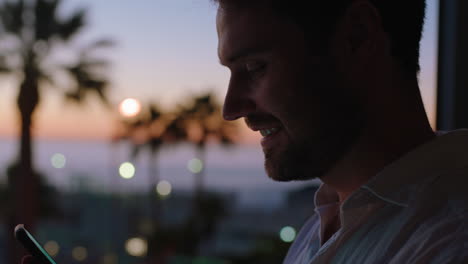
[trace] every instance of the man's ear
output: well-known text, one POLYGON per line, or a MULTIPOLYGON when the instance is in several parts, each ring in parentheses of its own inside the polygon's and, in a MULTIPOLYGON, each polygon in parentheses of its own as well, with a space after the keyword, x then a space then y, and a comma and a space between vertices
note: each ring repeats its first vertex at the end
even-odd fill
POLYGON ((358 1, 351 3, 340 20, 338 21, 334 41, 334 53, 339 57, 341 62, 345 64, 344 67, 351 67, 350 63, 360 62, 365 63, 368 59, 374 55, 377 49, 383 29, 381 17, 376 8, 368 1, 358 1))

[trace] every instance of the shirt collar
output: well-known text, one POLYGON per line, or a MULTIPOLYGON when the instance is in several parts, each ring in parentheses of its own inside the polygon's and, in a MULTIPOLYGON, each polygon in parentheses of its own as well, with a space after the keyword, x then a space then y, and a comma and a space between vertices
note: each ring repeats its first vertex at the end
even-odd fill
POLYGON ((315 200, 315 207, 318 208, 320 207, 338 203, 339 199, 338 195, 336 191, 326 184, 322 183, 319 188, 316 192, 314 202, 315 200))
POLYGON ((468 166, 468 129, 462 129, 446 133, 438 133, 437 137, 407 153, 394 162, 387 166, 367 183, 360 187, 380 199, 401 206, 407 206, 409 201, 420 187, 421 183, 440 175, 445 172, 462 168, 468 166))

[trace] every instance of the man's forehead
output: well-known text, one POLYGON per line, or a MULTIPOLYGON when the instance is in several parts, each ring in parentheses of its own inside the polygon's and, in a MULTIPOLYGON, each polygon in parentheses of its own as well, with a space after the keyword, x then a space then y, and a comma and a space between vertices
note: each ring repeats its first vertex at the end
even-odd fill
POLYGON ((265 50, 274 45, 279 36, 280 27, 274 23, 272 19, 264 15, 257 16, 253 13, 240 13, 236 16, 233 14, 218 12, 217 20, 218 40, 218 55, 222 64, 228 63, 239 54, 258 52, 265 50))

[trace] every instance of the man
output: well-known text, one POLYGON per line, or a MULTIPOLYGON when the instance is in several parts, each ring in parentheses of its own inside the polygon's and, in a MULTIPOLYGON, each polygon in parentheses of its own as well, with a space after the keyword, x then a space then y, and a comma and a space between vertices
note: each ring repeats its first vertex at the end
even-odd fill
MULTIPOLYGON (((324 0, 302 1, 270 0, 219 0, 217 23, 220 62, 232 71, 224 107, 224 116, 228 121, 244 117, 248 126, 264 136, 261 143, 265 154, 265 168, 271 178, 280 181, 304 180, 318 178, 324 182, 315 196, 316 212, 305 224, 284 261, 285 264, 324 263, 468 263, 467 193, 468 157, 468 132, 462 130, 436 136, 429 125, 420 95, 417 81, 419 49, 425 6, 424 0, 324 0)), ((30 256, 23 263, 31 261, 30 256)))
POLYGON ((265 168, 270 178, 279 181, 305 180, 319 177, 323 182, 315 197, 316 213, 305 224, 284 260, 284 264, 335 263, 468 263, 468 212, 467 208, 468 132, 463 130, 451 132, 444 135, 434 133, 429 125, 418 87, 419 49, 425 9, 425 0, 325 0, 303 1, 268 0, 218 0, 217 26, 219 59, 231 72, 223 113, 225 120, 244 118, 249 128, 262 134, 261 144, 265 155, 265 168))

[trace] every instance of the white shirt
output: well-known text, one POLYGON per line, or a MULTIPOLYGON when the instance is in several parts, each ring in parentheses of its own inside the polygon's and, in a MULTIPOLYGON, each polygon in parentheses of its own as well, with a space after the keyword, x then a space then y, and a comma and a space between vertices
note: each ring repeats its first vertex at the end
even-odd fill
POLYGON ((316 213, 305 223, 283 262, 285 264, 326 264, 331 263, 376 264, 380 263, 401 264, 421 264, 468 263, 468 130, 457 130, 440 136, 418 147, 386 167, 368 182, 353 193, 339 207, 337 193, 325 184, 321 185, 315 196, 316 213), (340 214, 341 228, 323 244, 322 239, 325 225, 338 214, 340 214))

